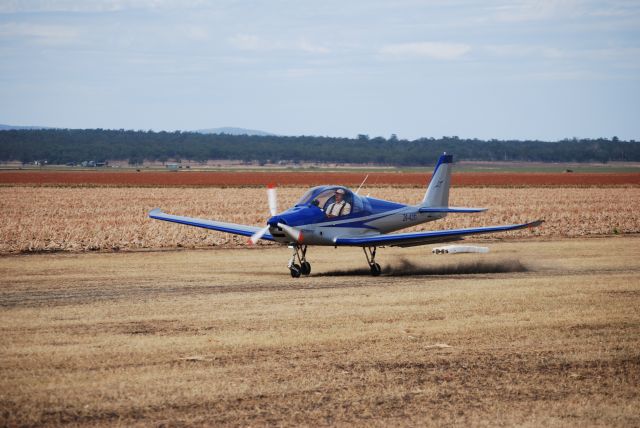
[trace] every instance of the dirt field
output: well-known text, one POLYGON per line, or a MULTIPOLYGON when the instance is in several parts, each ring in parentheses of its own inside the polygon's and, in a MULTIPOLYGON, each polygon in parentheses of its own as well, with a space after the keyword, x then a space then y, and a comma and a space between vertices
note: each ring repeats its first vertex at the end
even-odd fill
MULTIPOLYGON (((160 207, 169 213, 263 226, 268 216, 265 188, 87 188, 27 187, 0 187, 0 253, 49 251, 120 250, 147 248, 198 248, 214 246, 246 247, 246 238, 151 220, 146 216, 151 209, 160 207)), ((489 207, 487 213, 451 215, 444 220, 419 226, 416 230, 423 230, 508 224, 544 219, 544 227, 488 236, 482 239, 520 238, 538 236, 547 238, 640 233, 640 187, 592 188, 467 188, 453 187, 450 199, 452 206, 489 207)), ((424 194, 424 188, 400 188, 371 186, 363 190, 364 195, 371 192, 371 196, 412 204, 419 202, 424 194)), ((279 206, 282 210, 293 205, 307 188, 279 188, 279 206)))
MULTIPOLYGON (((272 171, 252 172, 218 172, 184 171, 177 172, 159 171, 126 172, 108 171, 29 171, 0 171, 0 184, 73 185, 77 186, 96 185, 127 186, 263 186, 273 183, 283 186, 307 186, 334 183, 353 186, 359 185, 368 173, 368 182, 379 185, 424 186, 432 171, 420 172, 332 172, 323 171, 315 172, 276 172, 272 171)), ((452 186, 589 186, 640 185, 640 173, 534 173, 526 172, 508 173, 483 172, 479 173, 454 173, 452 177, 452 186)))
POLYGON ((491 244, 492 252, 485 255, 431 256, 429 248, 381 249, 379 257, 388 274, 375 279, 363 274, 364 256, 356 249, 312 249, 309 253, 314 272, 310 278, 293 280, 286 271, 287 248, 224 249, 126 253, 7 256, 0 258, 0 425, 247 425, 405 425, 638 426, 640 422, 640 237, 615 237, 553 241, 527 240, 491 244))

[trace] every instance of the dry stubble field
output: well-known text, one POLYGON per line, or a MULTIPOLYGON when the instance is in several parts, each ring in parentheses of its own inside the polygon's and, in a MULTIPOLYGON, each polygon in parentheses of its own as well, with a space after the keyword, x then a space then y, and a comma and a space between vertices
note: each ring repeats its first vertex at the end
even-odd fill
MULTIPOLYGON (((311 277, 293 281, 285 268, 289 250, 272 246, 246 249, 245 239, 151 220, 145 216, 150 208, 161 207, 169 212, 260 225, 267 214, 264 188, 105 188, 0 186, 0 335, 0 425, 253 425, 474 425, 639 426, 640 340, 640 187, 561 188, 452 188, 451 205, 490 207, 486 214, 450 217, 432 227, 462 227, 546 219, 544 227, 479 239, 493 251, 485 255, 432 256, 429 248, 381 249, 379 257, 386 274, 375 279, 368 276, 362 252, 357 249, 314 248, 308 253, 314 269, 311 277), (57 254, 17 254, 44 251, 65 251, 57 254)), ((373 196, 413 203, 422 197, 423 188, 370 188, 373 196)), ((289 206, 304 192, 303 188, 279 188, 280 207, 289 206)))
MULTIPOLYGON (((169 213, 263 226, 269 215, 264 188, 159 188, 0 187, 0 253, 36 252, 44 251, 119 250, 159 248, 198 248, 216 246, 246 246, 246 239, 189 227, 148 220, 147 213, 158 206, 169 213)), ((451 206, 488 207, 489 211, 481 214, 451 215, 444 220, 419 226, 419 230, 506 224, 543 219, 547 222, 540 228, 492 236, 487 239, 543 237, 547 238, 640 233, 640 187, 544 188, 455 188, 451 188, 451 206)), ((371 196, 407 203, 418 203, 424 195, 424 188, 394 187, 366 188, 371 196)), ((307 188, 279 188, 279 205, 281 209, 291 206, 307 188)))
POLYGON ((379 256, 388 273, 374 279, 356 269, 365 263, 358 249, 315 249, 309 253, 316 273, 299 281, 285 273, 286 248, 230 249, 4 256, 0 261, 0 426, 78 425, 344 425, 403 426, 410 425, 639 426, 640 365, 640 237, 626 237, 495 242, 491 253, 480 255, 432 256, 427 248, 383 249, 379 256))

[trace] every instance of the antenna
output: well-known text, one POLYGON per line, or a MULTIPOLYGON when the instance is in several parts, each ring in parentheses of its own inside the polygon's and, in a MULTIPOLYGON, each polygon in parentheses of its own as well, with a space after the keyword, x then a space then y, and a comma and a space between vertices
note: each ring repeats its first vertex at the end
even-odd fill
POLYGON ((358 194, 359 191, 362 187, 368 178, 369 176, 369 175, 368 173, 356 191, 355 194, 358 194))

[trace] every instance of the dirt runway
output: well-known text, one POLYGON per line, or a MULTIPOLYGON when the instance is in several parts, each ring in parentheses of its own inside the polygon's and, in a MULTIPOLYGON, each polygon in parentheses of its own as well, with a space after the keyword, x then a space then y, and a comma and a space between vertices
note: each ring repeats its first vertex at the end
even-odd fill
POLYGON ((310 248, 312 271, 310 278, 291 279, 286 269, 287 248, 230 249, 104 253, 19 255, 0 257, 0 425, 10 425, 323 425, 494 425, 631 426, 640 424, 637 411, 640 401, 640 236, 605 238, 490 242, 490 254, 432 255, 429 248, 381 249, 377 257, 386 270, 378 279, 363 274, 364 256, 359 249, 310 248))

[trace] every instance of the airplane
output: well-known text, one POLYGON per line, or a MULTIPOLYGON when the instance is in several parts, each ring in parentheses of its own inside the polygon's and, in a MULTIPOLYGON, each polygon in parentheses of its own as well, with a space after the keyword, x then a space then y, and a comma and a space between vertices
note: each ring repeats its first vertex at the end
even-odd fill
POLYGON ((448 206, 453 156, 445 152, 439 158, 422 201, 414 206, 360 195, 344 186, 334 185, 322 185, 311 188, 289 209, 278 213, 275 187, 270 184, 267 190, 270 215, 264 228, 167 214, 156 208, 149 212, 149 218, 249 237, 249 242, 255 244, 259 239, 287 245, 294 250, 287 266, 293 278, 310 275, 311 266, 306 257, 308 246, 341 246, 362 247, 372 275, 377 277, 382 271, 376 260, 376 248, 389 246, 408 247, 461 240, 464 236, 500 232, 536 227, 544 222, 540 220, 527 223, 473 228, 397 233, 390 233, 412 226, 441 219, 452 213, 481 213, 487 208, 452 207, 448 206))

